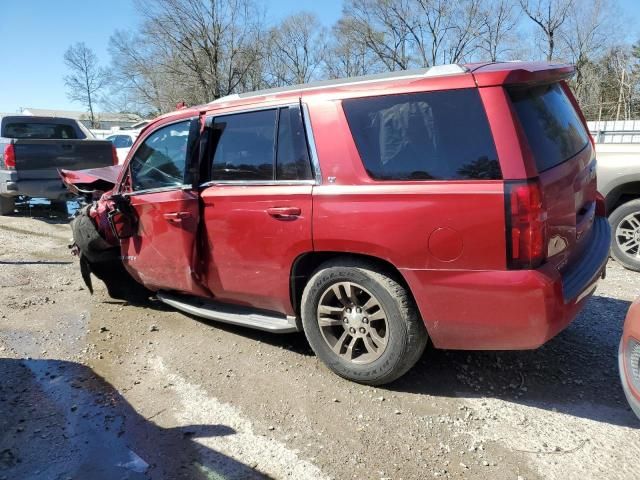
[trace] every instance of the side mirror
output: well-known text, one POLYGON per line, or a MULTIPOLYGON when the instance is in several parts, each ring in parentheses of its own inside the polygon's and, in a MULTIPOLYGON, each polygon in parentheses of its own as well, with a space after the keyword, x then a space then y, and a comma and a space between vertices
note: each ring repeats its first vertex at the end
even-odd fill
POLYGON ((115 237, 119 239, 125 239, 130 238, 136 234, 137 228, 137 219, 134 212, 129 203, 128 198, 121 195, 115 195, 111 198, 114 202, 114 208, 108 214, 108 222, 115 237))

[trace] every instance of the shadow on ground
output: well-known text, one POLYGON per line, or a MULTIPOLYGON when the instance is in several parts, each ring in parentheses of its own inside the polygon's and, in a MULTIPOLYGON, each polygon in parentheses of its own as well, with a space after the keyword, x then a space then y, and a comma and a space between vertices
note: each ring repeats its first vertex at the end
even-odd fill
POLYGON ((67 224, 70 220, 70 215, 79 208, 79 203, 75 200, 71 200, 63 204, 62 202, 52 203, 46 200, 38 199, 17 199, 15 212, 8 216, 19 217, 24 217, 31 218, 51 224, 67 224))
POLYGON ((234 478, 261 479, 268 478, 245 465, 195 442, 198 437, 228 436, 236 434, 232 428, 222 425, 194 425, 165 429, 138 414, 112 386, 86 366, 71 362, 51 360, 18 360, 5 358, 0 360, 0 479, 90 479, 94 480, 131 479, 214 479, 234 478))
POLYGON ((449 397, 453 396, 467 398, 489 397, 542 409, 551 410, 604 423, 639 428, 640 424, 626 403, 618 374, 617 353, 624 320, 630 302, 594 295, 584 310, 568 329, 537 350, 525 351, 491 352, 445 351, 429 348, 418 364, 405 376, 388 386, 390 390, 449 397))
MULTIPOLYGON (((539 349, 527 351, 500 351, 494 352, 437 350, 430 345, 421 359, 413 369, 394 383, 381 387, 390 391, 405 392, 443 397, 474 398, 488 397, 610 424, 640 428, 640 423, 627 405, 619 380, 617 361, 618 345, 625 316, 631 302, 600 296, 593 296, 585 309, 567 329, 539 349)), ((303 334, 280 335, 267 333, 190 316, 194 320, 212 327, 288 350, 302 356, 314 355, 303 334)), ((172 309, 160 302, 151 302, 148 307, 167 311, 172 309)))
MULTIPOLYGON (((631 302, 594 295, 585 309, 568 329, 537 350, 488 352, 438 350, 429 346, 420 361, 409 373, 395 382, 382 388, 394 391, 446 397, 474 398, 489 397, 542 409, 551 410, 595 421, 639 428, 640 424, 627 405, 619 380, 617 361, 618 345, 626 312, 631 302)), ((303 334, 279 335, 266 333, 204 320, 192 316, 197 321, 226 331, 286 349, 303 356, 314 355, 303 334)))

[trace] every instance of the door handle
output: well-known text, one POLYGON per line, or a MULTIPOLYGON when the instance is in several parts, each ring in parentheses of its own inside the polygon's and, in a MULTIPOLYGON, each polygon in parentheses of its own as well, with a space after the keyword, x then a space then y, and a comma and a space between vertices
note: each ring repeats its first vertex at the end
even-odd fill
POLYGON ((174 223, 178 223, 182 221, 184 219, 191 218, 191 213, 189 212, 184 211, 182 212, 175 212, 162 214, 167 221, 174 223))
POLYGON ((301 209, 298 207, 271 207, 265 211, 271 216, 278 219, 293 219, 301 215, 301 209))

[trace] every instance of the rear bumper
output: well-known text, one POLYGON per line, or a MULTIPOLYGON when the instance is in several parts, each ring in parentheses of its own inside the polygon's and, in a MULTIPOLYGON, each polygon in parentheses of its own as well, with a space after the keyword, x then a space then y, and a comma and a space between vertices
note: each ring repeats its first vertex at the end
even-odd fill
POLYGON ((536 270, 464 271, 418 270, 401 270, 411 289, 434 345, 439 348, 478 350, 509 350, 537 348, 566 328, 584 306, 588 298, 594 292, 598 280, 604 272, 609 255, 610 233, 606 218, 596 217, 590 244, 579 263, 561 275, 554 266, 547 264, 536 270))
POLYGON ((0 195, 13 197, 18 196, 26 196, 36 198, 45 198, 51 200, 62 200, 70 196, 68 191, 59 178, 54 179, 32 180, 26 180, 18 179, 16 172, 11 170, 0 170, 0 195))

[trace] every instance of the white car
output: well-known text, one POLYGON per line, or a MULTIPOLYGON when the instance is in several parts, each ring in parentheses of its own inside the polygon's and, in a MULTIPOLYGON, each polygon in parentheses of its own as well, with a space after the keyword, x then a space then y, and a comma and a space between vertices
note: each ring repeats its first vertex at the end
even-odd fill
POLYGON ((108 136, 104 139, 111 141, 116 149, 119 164, 123 164, 128 154, 131 147, 135 141, 139 134, 139 131, 119 131, 118 133, 108 136))

